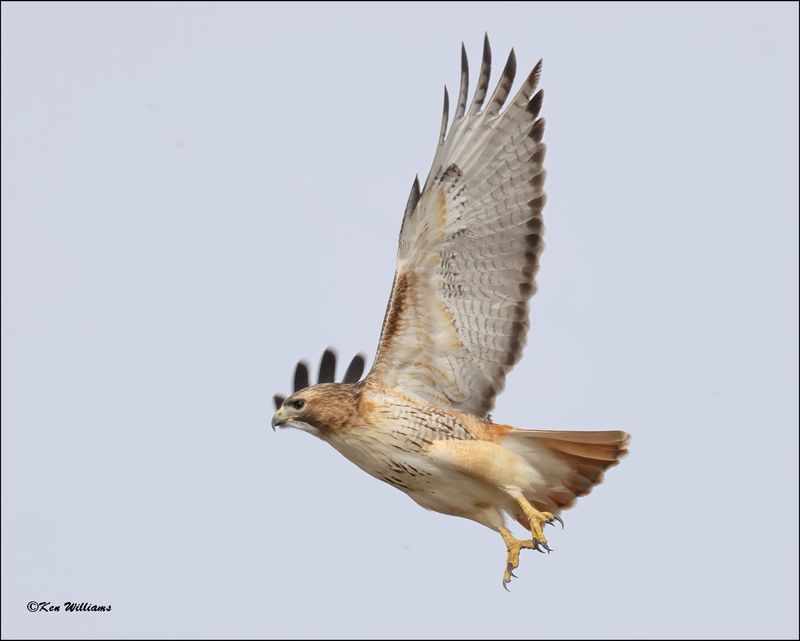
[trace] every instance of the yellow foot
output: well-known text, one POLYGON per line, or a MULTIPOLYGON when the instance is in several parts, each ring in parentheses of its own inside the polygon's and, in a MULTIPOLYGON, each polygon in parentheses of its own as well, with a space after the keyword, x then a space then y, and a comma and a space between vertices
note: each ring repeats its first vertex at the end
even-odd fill
POLYGON ((563 529, 563 522, 560 517, 549 512, 541 512, 534 508, 528 501, 523 498, 518 501, 529 521, 532 538, 533 548, 541 552, 545 549, 548 553, 553 550, 548 546, 547 541, 542 529, 545 524, 552 523, 556 520, 560 522, 563 529))
POLYGON ((535 544, 531 541, 516 539, 506 528, 501 528, 500 533, 507 547, 507 563, 503 578, 503 587, 508 591, 507 585, 510 583, 512 577, 515 577, 512 571, 519 566, 519 558, 521 549, 533 549, 535 544))

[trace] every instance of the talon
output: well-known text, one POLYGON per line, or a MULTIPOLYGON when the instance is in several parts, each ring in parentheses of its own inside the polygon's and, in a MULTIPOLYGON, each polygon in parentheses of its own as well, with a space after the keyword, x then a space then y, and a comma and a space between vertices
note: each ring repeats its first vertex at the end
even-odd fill
POLYGON ((533 549, 541 553, 544 553, 543 549, 540 548, 540 544, 546 547, 546 544, 541 544, 538 540, 534 539, 533 540, 533 545, 532 549, 533 549))
POLYGON ((557 515, 553 515, 554 520, 557 520, 561 525, 562 529, 564 529, 564 523, 562 519, 557 515))
POLYGON ((503 576, 503 587, 510 592, 508 585, 513 578, 518 578, 514 571, 519 565, 520 550, 525 549, 534 549, 535 541, 516 539, 506 528, 500 528, 499 531, 506 545, 507 552, 506 567, 503 576))
POLYGON ((548 552, 548 554, 552 551, 553 551, 548 545, 547 543, 541 543, 542 547, 548 552))

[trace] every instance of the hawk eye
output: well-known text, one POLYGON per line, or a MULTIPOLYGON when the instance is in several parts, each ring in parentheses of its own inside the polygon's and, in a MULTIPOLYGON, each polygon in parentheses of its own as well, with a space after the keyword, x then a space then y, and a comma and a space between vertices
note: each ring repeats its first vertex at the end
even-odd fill
POLYGON ((298 399, 293 401, 289 403, 290 407, 291 407, 296 410, 302 410, 305 405, 305 401, 303 400, 298 399))

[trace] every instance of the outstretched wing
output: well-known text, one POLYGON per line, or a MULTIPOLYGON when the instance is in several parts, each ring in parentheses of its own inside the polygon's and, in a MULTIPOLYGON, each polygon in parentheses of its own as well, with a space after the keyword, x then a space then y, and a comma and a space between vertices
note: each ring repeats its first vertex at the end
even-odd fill
POLYGON ((529 326, 527 301, 535 291, 534 278, 543 244, 544 169, 543 118, 537 118, 542 104, 542 91, 532 95, 539 79, 541 61, 536 65, 511 103, 502 111, 514 79, 516 64, 513 49, 499 82, 485 106, 492 56, 486 37, 477 89, 471 104, 467 107, 468 64, 463 44, 461 84, 452 128, 447 132, 449 106, 446 88, 441 133, 432 168, 422 191, 415 179, 402 222, 394 281, 375 361, 367 381, 387 387, 396 387, 436 405, 456 408, 483 417, 490 411, 510 369, 519 360, 529 326))

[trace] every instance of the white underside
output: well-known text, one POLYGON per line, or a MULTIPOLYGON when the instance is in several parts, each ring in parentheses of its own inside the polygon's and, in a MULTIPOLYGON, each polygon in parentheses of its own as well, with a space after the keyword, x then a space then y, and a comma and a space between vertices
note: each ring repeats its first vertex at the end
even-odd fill
POLYGON ((511 513, 519 509, 514 497, 544 490, 547 484, 544 477, 523 457, 503 446, 483 441, 440 441, 426 451, 403 451, 394 446, 392 435, 382 434, 372 427, 352 429, 347 435, 339 435, 328 440, 335 449, 367 473, 404 491, 421 506, 441 513, 473 519, 495 530, 504 525, 503 511, 511 513), (482 456, 497 464, 487 466, 482 464, 480 474, 453 459, 451 447, 467 449, 473 447, 488 450, 489 456, 482 456))

